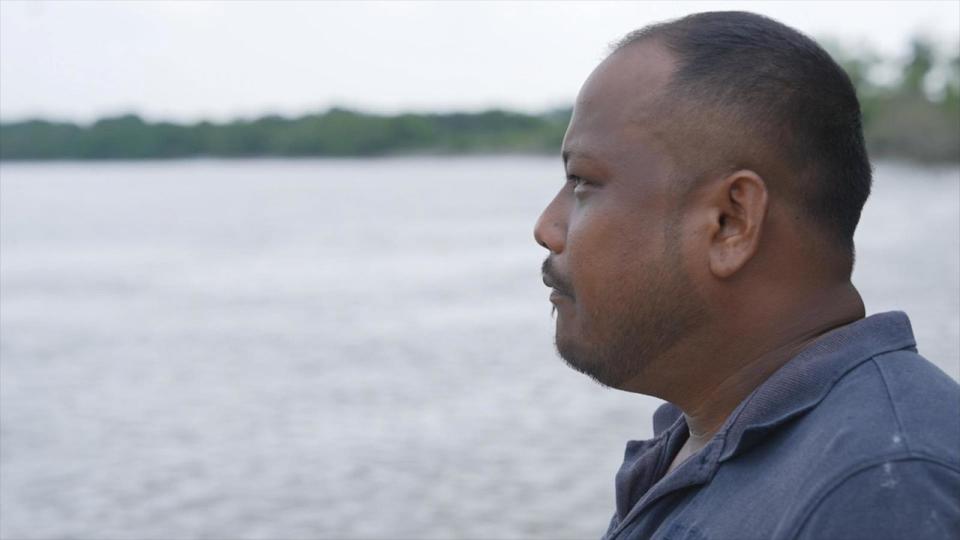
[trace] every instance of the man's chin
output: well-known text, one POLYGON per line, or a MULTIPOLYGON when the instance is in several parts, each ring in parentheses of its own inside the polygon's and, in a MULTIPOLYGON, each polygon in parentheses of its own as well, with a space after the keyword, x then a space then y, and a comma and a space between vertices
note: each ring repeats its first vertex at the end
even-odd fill
POLYGON ((601 385, 614 388, 621 388, 628 377, 611 362, 605 361, 600 354, 593 353, 587 348, 562 338, 558 335, 555 343, 558 354, 569 367, 589 377, 601 385))

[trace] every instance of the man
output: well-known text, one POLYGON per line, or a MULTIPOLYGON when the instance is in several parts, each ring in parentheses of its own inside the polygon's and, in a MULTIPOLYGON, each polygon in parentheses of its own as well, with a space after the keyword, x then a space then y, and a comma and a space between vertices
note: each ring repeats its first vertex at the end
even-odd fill
POLYGON ((605 538, 710 539, 960 538, 960 391, 956 382, 918 355, 907 316, 897 311, 864 318, 864 304, 850 280, 854 257, 853 234, 871 186, 871 172, 863 142, 859 105, 849 78, 814 41, 775 21, 747 12, 701 13, 629 34, 589 77, 578 96, 562 150, 568 179, 536 224, 535 237, 550 252, 542 271, 556 311, 556 345, 561 356, 574 368, 613 388, 655 396, 668 401, 654 414, 654 439, 629 442, 616 482, 616 508, 605 538))

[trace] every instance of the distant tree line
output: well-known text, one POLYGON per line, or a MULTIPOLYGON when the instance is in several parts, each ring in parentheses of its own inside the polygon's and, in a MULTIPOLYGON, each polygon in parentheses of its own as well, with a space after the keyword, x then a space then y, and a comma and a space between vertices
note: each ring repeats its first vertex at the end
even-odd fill
POLYGON ((102 119, 89 126, 34 120, 0 125, 0 159, 99 159, 178 158, 196 156, 236 157, 259 156, 371 156, 414 153, 539 153, 555 151, 559 148, 569 116, 569 110, 539 116, 500 111, 490 111, 481 113, 376 115, 335 108, 325 112, 292 119, 276 116, 218 124, 203 122, 191 125, 146 122, 135 114, 102 119))
POLYGON ((924 162, 960 162, 960 51, 955 47, 952 55, 940 53, 926 41, 915 38, 906 61, 897 63, 882 59, 869 51, 854 57, 840 52, 834 52, 834 56, 843 66, 856 86, 864 119, 864 129, 869 151, 873 157, 892 157, 924 162), (878 73, 887 71, 887 76, 896 75, 888 83, 877 83, 878 73))
MULTIPOLYGON (((531 153, 557 153, 570 116, 570 108, 542 114, 525 114, 498 110, 476 113, 376 115, 335 108, 325 112, 294 118, 275 116, 221 123, 203 122, 187 125, 164 122, 146 122, 135 114, 101 119, 91 125, 35 120, 0 124, 0 160, 101 159, 144 159, 207 156, 219 157, 374 156, 401 154, 531 153)), ((863 109, 865 134, 872 156, 902 158, 926 162, 960 162, 960 55, 938 55, 932 46, 921 40, 914 41, 909 59, 895 66, 900 73, 893 81, 878 84, 876 72, 891 66, 869 52, 853 57, 834 53, 856 85, 863 109)))

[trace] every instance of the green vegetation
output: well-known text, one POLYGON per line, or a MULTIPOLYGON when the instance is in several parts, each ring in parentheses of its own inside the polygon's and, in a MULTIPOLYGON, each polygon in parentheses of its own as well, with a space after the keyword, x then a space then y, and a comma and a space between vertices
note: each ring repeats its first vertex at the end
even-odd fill
POLYGON ((877 55, 867 52, 854 57, 836 51, 834 55, 847 71, 857 88, 863 114, 865 135, 871 156, 907 159, 920 162, 960 162, 960 54, 955 50, 953 56, 941 55, 927 42, 918 39, 913 41, 909 57, 902 63, 881 60, 877 55), (891 82, 884 84, 877 83, 878 73, 898 74, 891 82))
POLYGON ((569 117, 569 111, 538 115, 493 111, 471 114, 406 114, 395 116, 380 116, 335 108, 323 113, 292 119, 270 116, 251 121, 239 121, 222 124, 202 123, 191 125, 164 123, 148 123, 134 115, 103 119, 88 127, 37 120, 0 125, 0 159, 114 159, 171 158, 198 156, 234 157, 259 156, 370 156, 417 153, 453 154, 472 153, 545 153, 558 151, 569 117))
MULTIPOLYGON (((103 119, 89 126, 37 120, 0 124, 0 159, 9 160, 181 158, 199 156, 229 157, 370 156, 405 154, 526 153, 557 153, 571 112, 567 109, 536 115, 495 110, 480 113, 376 115, 335 108, 325 112, 292 119, 274 116, 216 124, 205 122, 190 125, 146 122, 135 114, 103 119)), ((924 162, 960 162, 960 53, 950 57, 937 54, 933 47, 920 40, 914 42, 910 57, 904 62, 885 62, 869 52, 851 58, 841 52, 835 54, 856 83, 863 108, 865 135, 872 156, 908 159, 924 162), (876 82, 883 71, 900 74, 887 83, 876 82)))

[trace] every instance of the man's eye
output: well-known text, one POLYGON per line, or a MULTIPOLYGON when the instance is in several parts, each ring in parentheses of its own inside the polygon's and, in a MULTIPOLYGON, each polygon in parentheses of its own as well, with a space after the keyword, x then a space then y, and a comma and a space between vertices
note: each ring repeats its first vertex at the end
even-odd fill
POLYGON ((568 175, 567 179, 574 187, 574 191, 579 191, 589 186, 591 183, 585 179, 581 177, 574 175, 568 175))
POLYGON ((577 187, 586 183, 586 181, 582 178, 578 176, 574 175, 568 175, 567 178, 568 182, 572 183, 575 187, 577 187))

